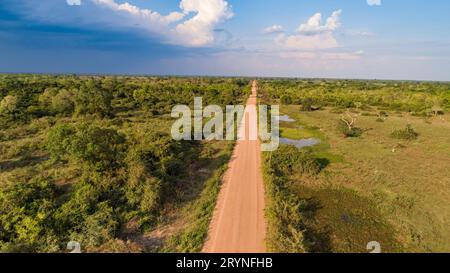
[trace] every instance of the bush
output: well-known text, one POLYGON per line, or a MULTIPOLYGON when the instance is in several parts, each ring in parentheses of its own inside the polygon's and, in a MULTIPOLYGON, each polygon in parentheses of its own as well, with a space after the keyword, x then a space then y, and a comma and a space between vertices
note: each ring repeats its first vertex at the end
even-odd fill
POLYGON ((57 113, 59 114, 66 115, 70 115, 74 112, 75 106, 75 102, 74 93, 65 89, 62 89, 57 95, 52 98, 52 110, 57 113))
POLYGON ((112 104, 111 106, 113 94, 105 90, 100 87, 94 81, 89 81, 86 85, 81 87, 76 93, 75 106, 75 115, 84 115, 89 114, 98 116, 102 118, 112 115, 112 104))
POLYGON ((47 139, 47 148, 54 159, 59 159, 63 158, 72 159, 81 162, 98 171, 102 171, 109 170, 118 165, 123 158, 125 145, 125 137, 120 134, 114 129, 106 129, 91 125, 83 125, 76 127, 66 125, 62 125, 51 129, 47 139))
POLYGON ((268 245, 271 251, 275 252, 300 253, 308 252, 311 248, 311 244, 306 236, 306 228, 304 215, 308 212, 308 202, 299 198, 296 194, 292 193, 289 184, 289 176, 298 174, 303 175, 317 175, 320 171, 320 162, 307 150, 300 150, 293 146, 282 145, 279 149, 271 154, 265 154, 264 161, 264 174, 266 179, 268 192, 271 202, 269 202, 266 212, 269 224, 268 245))
POLYGON ((287 95, 283 95, 280 99, 281 103, 285 104, 287 105, 292 104, 292 100, 291 96, 287 95))
POLYGON ((410 124, 408 124, 405 129, 399 129, 395 130, 391 133, 391 137, 396 138, 394 139, 409 140, 414 140, 418 138, 419 134, 414 130, 410 124))
POLYGON ((108 129, 92 126, 83 125, 77 128, 76 136, 72 140, 69 152, 76 159, 91 166, 98 171, 102 171, 113 168, 119 164, 123 158, 125 145, 125 137, 113 129, 108 129))
POLYGON ((108 202, 103 202, 96 205, 94 213, 86 217, 82 225, 81 231, 72 234, 70 239, 80 242, 81 246, 87 248, 88 250, 91 248, 98 247, 107 242, 114 239, 119 227, 119 223, 115 214, 112 209, 108 204, 108 202))
POLYGON ((85 218, 93 212, 95 205, 98 201, 100 197, 101 193, 92 185, 84 181, 79 181, 75 186, 74 192, 71 194, 70 199, 61 205, 55 213, 55 219, 57 223, 57 229, 60 233, 64 233, 75 228, 81 228, 83 224, 85 218))
POLYGON ((337 126, 337 131, 342 134, 346 137, 358 137, 362 135, 363 131, 362 129, 354 127, 349 127, 347 123, 342 120, 339 120, 337 126))
POLYGON ((56 189, 52 183, 42 179, 36 179, 27 183, 16 183, 7 185, 0 188, 0 243, 5 244, 11 243, 16 245, 20 244, 21 246, 15 249, 10 249, 10 251, 16 251, 34 249, 39 249, 41 242, 47 240, 48 236, 52 230, 52 214, 55 208, 54 200, 56 195, 56 189))
POLYGON ((40 104, 42 107, 46 107, 50 109, 51 104, 53 99, 58 93, 58 89, 56 88, 46 88, 42 94, 40 94, 38 100, 40 104))
POLYGON ((271 164, 271 168, 277 175, 282 176, 289 176, 293 174, 299 174, 314 175, 320 172, 320 163, 317 159, 313 157, 312 153, 307 149, 298 149, 297 147, 290 145, 282 145, 276 152, 272 154, 271 164))
POLYGON ((305 98, 302 102, 301 111, 310 112, 313 110, 313 99, 309 98, 305 98))
POLYGON ((0 115, 5 117, 7 118, 14 119, 15 117, 15 115, 18 109, 18 100, 16 96, 7 96, 3 98, 0 103, 0 115))
POLYGON ((68 125, 60 125, 51 129, 48 134, 46 144, 47 149, 50 153, 52 158, 55 160, 59 160, 67 156, 67 152, 71 149, 71 142, 76 133, 76 129, 72 126, 68 125))

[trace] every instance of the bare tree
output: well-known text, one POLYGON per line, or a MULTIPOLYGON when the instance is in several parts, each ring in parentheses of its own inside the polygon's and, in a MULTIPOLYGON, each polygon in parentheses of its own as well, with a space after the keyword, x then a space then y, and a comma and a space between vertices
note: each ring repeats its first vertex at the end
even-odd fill
POLYGON ((346 116, 342 115, 341 118, 342 121, 346 124, 347 124, 349 131, 353 130, 354 129, 354 125, 356 121, 356 116, 352 116, 347 109, 346 114, 346 116))

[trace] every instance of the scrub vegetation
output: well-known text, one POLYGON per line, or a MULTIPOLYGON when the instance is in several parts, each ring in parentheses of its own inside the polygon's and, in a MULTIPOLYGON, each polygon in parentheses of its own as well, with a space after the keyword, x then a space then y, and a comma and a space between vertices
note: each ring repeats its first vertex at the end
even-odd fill
POLYGON ((267 212, 269 223, 269 245, 271 250, 277 252, 370 252, 366 248, 368 242, 375 241, 380 243, 383 252, 448 252, 450 248, 450 115, 450 84, 435 82, 356 81, 346 80, 291 80, 268 79, 260 81, 261 103, 281 104, 281 115, 288 115, 294 122, 280 122, 281 137, 297 140, 312 138, 320 140, 318 145, 298 150, 293 146, 282 145, 278 151, 264 154, 264 168, 269 208, 267 212))
POLYGON ((212 211, 223 171, 230 157, 233 143, 213 141, 174 141, 169 133, 173 120, 170 116, 172 107, 178 104, 193 105, 195 95, 202 97, 204 104, 240 104, 247 98, 250 91, 249 79, 204 78, 124 77, 20 75, 2 75, 0 82, 0 252, 65 252, 68 241, 79 241, 83 252, 128 252, 189 251, 197 250, 206 236, 205 230, 212 211))

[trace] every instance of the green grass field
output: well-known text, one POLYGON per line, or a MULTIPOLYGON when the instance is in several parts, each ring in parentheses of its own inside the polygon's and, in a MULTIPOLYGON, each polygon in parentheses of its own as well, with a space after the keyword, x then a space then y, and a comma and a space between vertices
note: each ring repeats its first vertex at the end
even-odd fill
POLYGON ((364 130, 363 136, 356 138, 345 138, 337 132, 336 125, 341 116, 328 109, 311 112, 301 112, 298 105, 284 105, 281 109, 282 114, 286 114, 295 119, 295 123, 281 123, 281 136, 296 139, 314 137, 320 139, 321 143, 313 148, 315 155, 326 160, 329 164, 317 178, 308 180, 292 177, 292 190, 302 198, 310 199, 317 206, 313 216, 308 221, 309 229, 322 234, 323 241, 316 251, 349 252, 367 252, 366 245, 369 241, 380 241, 383 251, 392 252, 418 251, 429 252, 450 252, 450 116, 425 118, 415 117, 405 113, 388 112, 389 116, 384 122, 377 122, 377 116, 365 114, 357 117, 356 126, 364 130), (394 129, 404 128, 409 123, 419 134, 418 140, 406 141, 393 139, 390 135, 394 129))

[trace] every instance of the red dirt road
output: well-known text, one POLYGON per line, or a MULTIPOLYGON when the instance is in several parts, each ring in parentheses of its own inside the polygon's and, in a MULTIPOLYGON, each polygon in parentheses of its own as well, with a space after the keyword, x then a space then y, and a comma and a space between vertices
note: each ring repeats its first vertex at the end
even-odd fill
POLYGON ((260 143, 257 136, 257 91, 256 82, 253 82, 252 94, 248 100, 245 114, 240 126, 239 140, 238 140, 228 169, 224 177, 223 185, 219 194, 217 203, 210 226, 209 231, 208 239, 204 245, 203 252, 210 253, 262 253, 266 252, 265 244, 266 226, 264 215, 265 202, 264 195, 264 187, 261 166, 261 162, 260 143))

